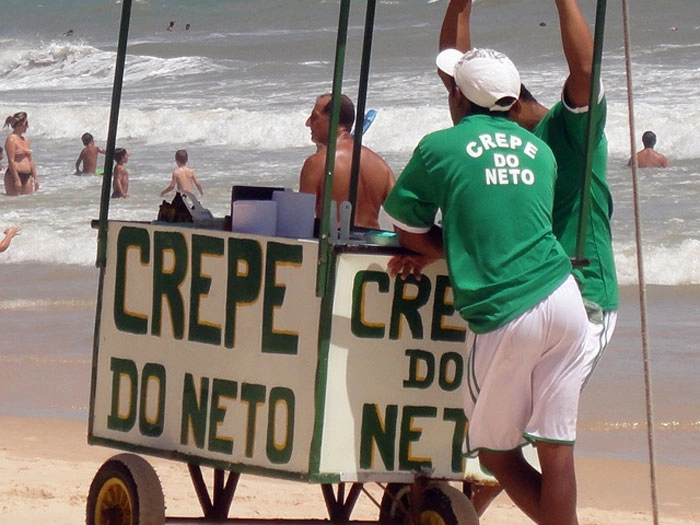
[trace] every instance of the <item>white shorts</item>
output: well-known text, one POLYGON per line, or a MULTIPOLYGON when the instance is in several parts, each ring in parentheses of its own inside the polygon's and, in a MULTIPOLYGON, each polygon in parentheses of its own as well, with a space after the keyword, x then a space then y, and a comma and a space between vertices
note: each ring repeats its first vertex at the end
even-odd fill
POLYGON ((475 455, 481 448, 496 451, 508 451, 523 445, 529 441, 542 440, 554 442, 573 443, 575 439, 579 396, 584 378, 585 359, 584 348, 588 327, 586 312, 575 280, 570 276, 559 288, 531 309, 499 329, 485 334, 470 334, 468 339, 467 390, 464 410, 469 420, 466 446, 468 455, 475 455))
POLYGON ((617 320, 617 311, 613 310, 601 312, 599 308, 593 315, 589 310, 588 321, 588 329, 585 346, 586 361, 584 371, 584 378, 583 388, 587 384, 595 368, 602 357, 615 329, 617 320))

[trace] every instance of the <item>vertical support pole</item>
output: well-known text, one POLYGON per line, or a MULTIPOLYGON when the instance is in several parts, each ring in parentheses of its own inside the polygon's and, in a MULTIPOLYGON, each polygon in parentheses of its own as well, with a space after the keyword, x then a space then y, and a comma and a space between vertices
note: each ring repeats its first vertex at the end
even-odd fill
POLYGON ((585 259, 585 252, 587 228, 590 214, 591 200, 590 189, 595 141, 594 118, 600 110, 599 98, 600 88, 600 76, 605 25, 606 6, 607 0, 598 0, 596 14, 593 58, 587 127, 586 150, 587 154, 585 168, 583 174, 583 181, 581 195, 577 242, 576 246, 574 264, 582 264, 585 259))
POLYGON ((94 417, 93 416, 93 403, 96 393, 96 367, 101 328, 101 315, 104 292, 104 284, 106 263, 108 216, 112 170, 122 86, 132 0, 123 0, 113 89, 110 119, 103 177, 98 228, 98 237, 96 265, 99 270, 99 277, 93 341, 93 351, 90 399, 90 411, 88 425, 88 436, 92 435, 94 417))
POLYGON ((357 206, 357 190, 359 182, 359 171, 361 154, 362 140, 364 131, 363 127, 366 108, 367 89, 369 78, 370 61, 372 48, 372 41, 376 8, 376 0, 368 0, 365 20, 364 35, 361 66, 358 95, 356 107, 356 119, 350 181, 349 194, 349 201, 352 205, 350 220, 351 231, 354 226, 355 215, 357 206))
POLYGON ((627 83, 630 142, 630 154, 633 161, 632 168, 633 206, 634 210, 638 284, 640 312, 641 341, 645 388, 645 400, 647 424, 647 443, 648 449, 653 525, 659 525, 660 521, 658 498, 655 441, 653 394, 652 389, 648 326, 647 295, 644 265, 638 169, 635 144, 636 133, 635 128, 632 76, 630 49, 629 7, 627 0, 622 0, 625 58, 627 83))
POLYGON ((107 225, 114 153, 115 148, 125 63, 130 17, 132 0, 123 0, 114 79, 113 86, 111 108, 102 185, 98 233, 98 249, 96 267, 104 268, 106 261, 106 247, 107 225))
POLYGON ((342 91, 343 75, 349 19, 350 0, 341 0, 338 28, 332 92, 332 108, 325 168, 324 198, 319 233, 319 265, 317 271, 316 293, 317 297, 325 297, 329 275, 332 270, 330 262, 330 252, 332 248, 329 237, 331 228, 337 228, 336 224, 330 224, 330 213, 332 197, 333 179, 340 105, 340 95, 342 91))

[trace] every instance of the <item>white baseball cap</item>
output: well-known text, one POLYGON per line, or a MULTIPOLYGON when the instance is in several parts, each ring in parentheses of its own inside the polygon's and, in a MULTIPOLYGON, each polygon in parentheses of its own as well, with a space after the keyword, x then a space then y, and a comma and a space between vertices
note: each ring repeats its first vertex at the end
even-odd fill
POLYGON ((443 72, 453 77, 458 88, 470 102, 493 111, 508 111, 520 96, 521 82, 519 72, 511 60, 503 54, 492 49, 473 48, 465 53, 455 49, 445 49, 436 57, 436 65, 443 72), (507 97, 515 99, 505 105, 498 105, 498 101, 507 97))

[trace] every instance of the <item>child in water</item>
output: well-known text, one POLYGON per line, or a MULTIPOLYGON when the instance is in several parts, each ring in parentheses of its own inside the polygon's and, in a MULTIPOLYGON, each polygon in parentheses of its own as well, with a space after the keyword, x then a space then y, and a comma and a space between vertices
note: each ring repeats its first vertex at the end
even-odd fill
POLYGON ((125 166, 128 161, 129 155, 125 148, 116 148, 114 154, 114 160, 116 164, 115 170, 113 176, 113 189, 112 198, 125 198, 129 197, 128 193, 129 181, 129 173, 125 166))
POLYGON ((186 191, 192 193, 194 184, 199 191, 200 195, 203 195, 203 189, 195 174, 194 170, 187 166, 188 158, 188 154, 186 150, 182 149, 176 151, 175 156, 177 167, 172 173, 171 183, 159 194, 163 196, 177 186, 177 191, 181 192, 186 191))
POLYGON ((95 145, 93 136, 89 133, 84 133, 81 138, 81 140, 84 146, 80 153, 75 165, 77 175, 86 174, 91 175, 96 173, 98 153, 105 154, 105 150, 95 145), (82 170, 80 167, 82 162, 82 170))

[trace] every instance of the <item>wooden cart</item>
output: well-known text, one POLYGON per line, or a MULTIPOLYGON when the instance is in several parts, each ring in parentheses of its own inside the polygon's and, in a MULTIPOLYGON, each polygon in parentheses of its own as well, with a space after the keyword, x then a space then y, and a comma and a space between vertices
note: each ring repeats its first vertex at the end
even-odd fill
MULTIPOLYGON (((165 517, 162 488, 152 466, 137 453, 185 462, 203 511, 200 521, 226 521, 240 474, 252 474, 319 484, 333 523, 347 522, 365 483, 379 483, 385 490, 376 515, 381 523, 416 523, 437 518, 439 523, 478 523, 468 496, 473 481, 484 487, 496 482, 461 452, 468 423, 462 409, 467 370, 464 358, 465 324, 455 311, 445 264, 432 264, 421 280, 391 278, 386 269, 389 258, 401 249, 376 242, 377 237, 357 232, 339 237, 327 197, 318 238, 308 239, 243 234, 225 230, 216 219, 204 225, 108 221, 109 195, 131 0, 123 0, 122 20, 98 228, 98 264, 100 275, 95 331, 88 442, 125 451, 107 460, 94 477, 87 504, 88 524, 185 522, 196 519, 165 517), (201 467, 214 468, 213 492, 208 491, 201 467), (445 481, 464 483, 461 491, 445 481)), ((336 129, 350 0, 341 0, 331 130, 336 129)), ((358 114, 363 115, 375 1, 369 0, 358 114)), ((326 187, 332 184, 334 148, 330 145, 326 187)), ((356 169, 351 200, 356 192, 356 169)), ((361 130, 354 139, 361 145, 361 130)), ((335 145, 334 130, 328 143, 335 145)))

